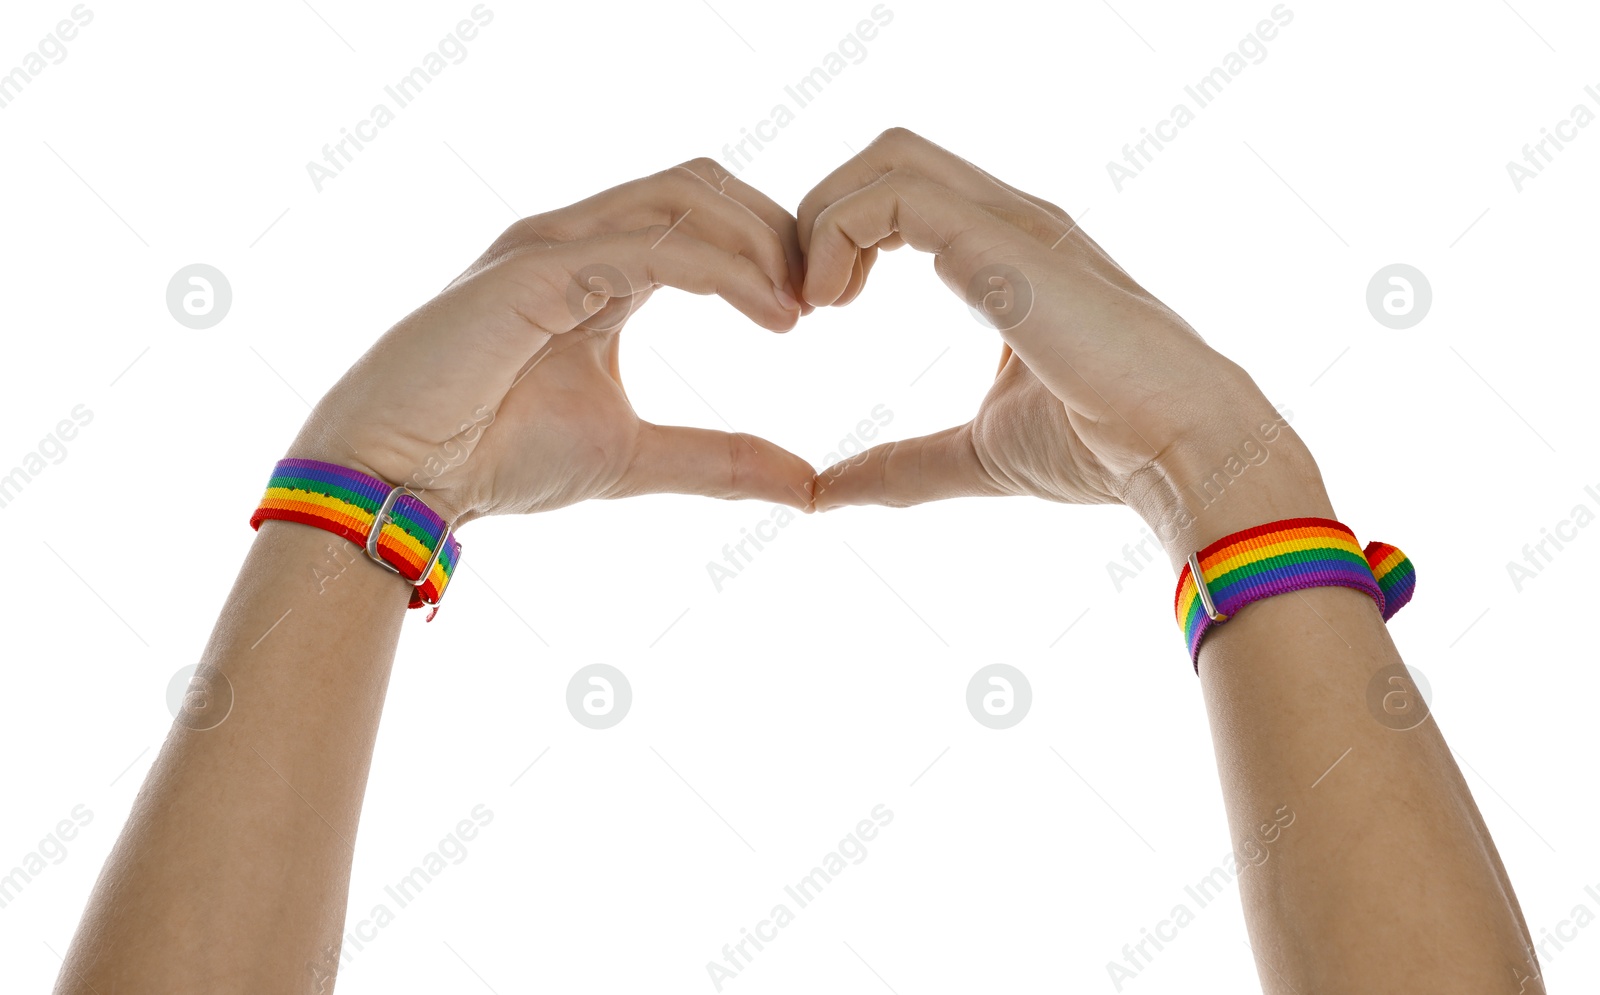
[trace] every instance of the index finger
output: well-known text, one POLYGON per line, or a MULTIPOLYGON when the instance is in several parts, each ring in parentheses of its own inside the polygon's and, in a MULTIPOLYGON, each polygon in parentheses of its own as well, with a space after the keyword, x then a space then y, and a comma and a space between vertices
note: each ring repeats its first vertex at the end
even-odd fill
POLYGON ((952 190, 973 203, 1028 217, 1046 230, 1060 226, 1059 207, 1052 216, 1042 203, 1001 182, 967 160, 904 128, 890 128, 824 178, 803 199, 796 214, 801 248, 809 253, 815 220, 830 205, 897 169, 910 169, 952 190))
POLYGON ((682 164, 680 168, 685 169, 743 206, 769 227, 777 236, 783 248, 788 265, 792 288, 798 293, 804 281, 804 257, 795 216, 761 191, 739 179, 714 160, 707 158, 699 158, 682 164))
POLYGON ((983 256, 1014 243, 1018 232, 946 186, 910 169, 895 169, 822 209, 812 224, 803 297, 815 306, 833 305, 847 291, 855 272, 860 251, 898 236, 906 245, 936 255, 936 267, 953 287, 964 281, 964 274, 977 268, 983 256), (985 237, 974 239, 967 237, 975 232, 986 232, 985 237))
POLYGON ((1082 413, 1106 408, 1095 383, 1109 382, 1137 368, 1149 383, 1161 383, 1154 371, 1180 368, 1190 362, 1198 337, 1191 333, 1173 335, 1170 313, 1114 267, 1084 265, 1029 236, 1015 225, 914 170, 896 169, 823 209, 813 227, 804 297, 821 307, 838 300, 850 283, 858 250, 899 234, 911 247, 933 254, 935 270, 947 287, 984 315, 1012 350, 1055 396, 1082 413))

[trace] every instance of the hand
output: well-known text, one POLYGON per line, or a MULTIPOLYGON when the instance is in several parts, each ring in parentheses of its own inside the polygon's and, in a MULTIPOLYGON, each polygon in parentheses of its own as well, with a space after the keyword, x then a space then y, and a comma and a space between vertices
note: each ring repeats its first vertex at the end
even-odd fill
POLYGON ((636 415, 619 380, 618 351, 622 327, 660 285, 720 296, 764 328, 784 332, 798 321, 801 257, 793 216, 707 160, 697 160, 611 189, 563 209, 518 221, 440 295, 389 330, 321 400, 288 454, 343 464, 417 491, 445 518, 459 523, 487 514, 545 511, 590 498, 669 492, 767 500, 809 510, 813 467, 797 456, 752 435, 650 424, 636 415))
POLYGON ((951 289, 989 316, 1004 340, 996 379, 972 421, 928 436, 887 443, 817 474, 817 510, 853 504, 908 505, 957 496, 1028 495, 1072 503, 1124 502, 1143 515, 1177 559, 1230 531, 1289 515, 1332 515, 1311 455, 1245 372, 1209 346, 1178 316, 1132 279, 1061 208, 1017 190, 913 133, 895 128, 827 177, 804 198, 797 216, 806 269, 803 298, 814 306, 848 303, 861 289, 877 248, 913 247, 934 254, 935 270, 951 289), (1234 483, 1239 447, 1264 437, 1270 448, 1234 483))

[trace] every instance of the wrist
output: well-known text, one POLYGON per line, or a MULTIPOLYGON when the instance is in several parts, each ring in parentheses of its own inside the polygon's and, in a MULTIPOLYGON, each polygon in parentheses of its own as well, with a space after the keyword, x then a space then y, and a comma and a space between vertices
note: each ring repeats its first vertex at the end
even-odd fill
POLYGON ((306 457, 289 457, 276 462, 262 499, 249 521, 254 529, 271 520, 285 520, 327 531, 360 547, 368 558, 412 584, 410 607, 434 606, 435 613, 460 559, 461 547, 450 521, 402 485, 393 485, 365 467, 306 457))
POLYGON ((1252 527, 1293 518, 1320 518, 1338 520, 1319 476, 1314 484, 1304 480, 1263 482, 1249 490, 1197 510, 1192 509, 1172 521, 1169 532, 1173 537, 1165 546, 1175 574, 1179 572, 1190 555, 1207 547, 1217 540, 1252 527))
POLYGON ((1337 518, 1313 455, 1276 411, 1257 425, 1244 444, 1181 447, 1173 457, 1154 465, 1143 486, 1127 501, 1145 520, 1165 548, 1176 574, 1190 555, 1227 535, 1269 522, 1298 517, 1337 518))
POLYGON ((458 487, 438 487, 437 475, 426 465, 402 470, 403 460, 397 457, 384 458, 382 454, 367 451, 356 455, 348 444, 329 445, 327 437, 331 434, 336 442, 340 437, 330 429, 325 433, 308 431, 313 426, 309 425, 286 451, 286 458, 315 460, 333 464, 370 476, 391 486, 402 485, 455 529, 481 515, 458 487))

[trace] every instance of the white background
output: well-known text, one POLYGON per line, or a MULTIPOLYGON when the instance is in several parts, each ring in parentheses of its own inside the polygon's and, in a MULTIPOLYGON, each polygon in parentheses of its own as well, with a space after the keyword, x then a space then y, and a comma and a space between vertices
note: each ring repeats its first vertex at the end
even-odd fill
MULTIPOLYGON (((1203 910, 1184 894, 1230 850, 1201 700, 1171 616, 1171 574, 1160 561, 1116 589, 1106 570, 1142 528, 1126 509, 970 500, 901 511, 851 509, 795 521, 718 594, 705 567, 771 511, 765 505, 658 497, 470 525, 460 574, 436 622, 408 617, 357 840, 349 927, 481 802, 494 821, 341 972, 339 991, 714 991, 706 969, 879 803, 894 822, 728 986, 728 991, 1115 991, 1105 965, 1183 901, 1197 916, 1124 991, 1249 991, 1256 984, 1235 889, 1203 910), (993 661, 1021 667, 1034 687, 1033 711, 1010 731, 984 729, 965 710, 967 679, 993 661), (612 730, 584 729, 565 710, 568 677, 593 661, 621 667, 634 689, 633 711, 612 730)), ((22 860, 76 804, 94 812, 91 824, 0 913, 4 989, 43 991, 168 725, 168 679, 195 660, 252 535, 245 520, 307 407, 381 331, 447 283, 511 221, 735 142, 870 14, 870 0, 555 5, 489 0, 493 23, 320 194, 305 172, 474 6, 321 0, 240 7, 172 1, 138 10, 90 1, 95 19, 1 114, 0 271, 7 313, 0 395, 0 473, 19 463, 79 403, 94 420, 0 515, 6 557, 0 873, 22 860), (217 266, 232 281, 233 310, 212 330, 182 328, 165 310, 168 278, 194 261, 217 266)), ((1505 566, 1600 490, 1592 432, 1597 126, 1589 127, 1518 193, 1505 167, 1600 86, 1593 7, 1542 0, 1480 0, 1457 5, 1289 1, 1294 21, 1120 193, 1106 169, 1269 14, 1269 1, 949 5, 890 0, 893 21, 740 175, 788 206, 888 125, 905 125, 1070 211, 1135 276, 1253 374, 1315 450, 1340 513, 1361 537, 1399 543, 1419 565, 1419 595, 1391 626, 1408 662, 1421 672, 1539 940, 1581 904, 1600 913, 1593 784, 1597 527, 1584 530, 1518 592, 1505 566), (1433 285, 1433 310, 1411 330, 1385 329, 1365 308, 1368 278, 1394 261, 1419 267, 1433 285)), ((968 419, 992 372, 999 344, 936 279, 926 256, 885 256, 860 300, 775 337, 712 298, 660 293, 625 333, 624 377, 645 418, 754 431, 822 464, 876 404, 894 412, 886 438, 920 434, 968 419)), ((73 4, 26 0, 0 10, 0 70, 20 63, 73 4)), ((1600 976, 1600 928, 1587 927, 1544 964, 1552 991, 1591 990, 1600 976)))

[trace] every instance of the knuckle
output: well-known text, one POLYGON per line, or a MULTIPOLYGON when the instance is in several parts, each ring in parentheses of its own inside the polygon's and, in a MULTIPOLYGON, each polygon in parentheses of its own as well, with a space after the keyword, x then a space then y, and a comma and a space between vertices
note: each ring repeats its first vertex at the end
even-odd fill
POLYGON ((705 183, 685 164, 663 170, 648 177, 646 181, 650 188, 658 193, 662 193, 674 200, 682 200, 699 192, 705 183))
POLYGON ((499 271, 514 274, 516 278, 525 281, 542 290, 548 291, 555 286, 551 276, 552 270, 549 257, 539 246, 520 245, 507 250, 494 260, 492 265, 499 271))
POLYGON ((921 137, 909 129, 901 126, 892 126, 881 133, 874 143, 896 147, 908 147, 924 141, 921 137))
POLYGON ((681 164, 681 168, 693 173, 697 176, 715 185, 721 182, 726 174, 726 170, 715 160, 706 156, 698 156, 681 164))
POLYGON ((886 506, 895 507, 904 506, 904 502, 898 501, 892 487, 890 477, 891 465, 899 462, 899 456, 903 455, 901 442, 896 440, 888 443, 878 455, 878 486, 881 500, 886 506))
POLYGON ((686 195, 698 196, 703 194, 706 183, 705 179, 698 170, 686 165, 667 170, 671 183, 674 188, 686 195))
POLYGON ((1065 219, 1068 217, 1068 213, 1063 208, 1056 204, 1047 200, 1041 198, 1038 202, 1043 209, 1058 218, 1065 219))
POLYGON ((520 218, 509 225, 496 239, 489 248, 486 255, 497 256, 534 245, 543 238, 536 238, 536 233, 544 238, 556 237, 546 215, 539 215, 520 218))
POLYGON ((748 475, 748 468, 746 464, 749 454, 754 451, 752 437, 744 433, 730 433, 727 438, 728 456, 727 466, 728 473, 725 485, 725 494, 736 495, 742 493, 742 483, 748 475))

